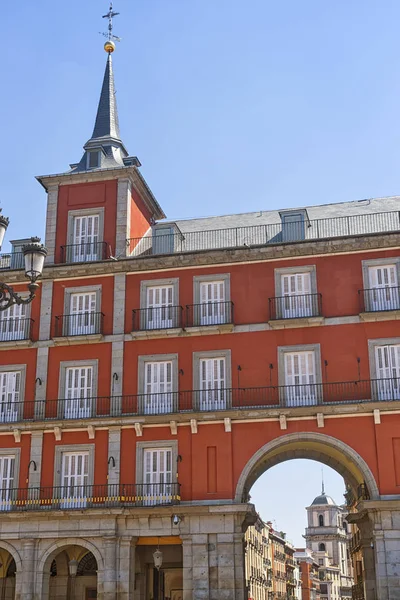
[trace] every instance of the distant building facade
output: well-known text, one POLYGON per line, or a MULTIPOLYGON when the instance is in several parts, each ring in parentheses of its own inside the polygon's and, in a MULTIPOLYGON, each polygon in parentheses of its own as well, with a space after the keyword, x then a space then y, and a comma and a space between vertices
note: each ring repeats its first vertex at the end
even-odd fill
POLYGON ((258 517, 256 523, 248 528, 245 535, 245 572, 247 595, 248 600, 266 600, 270 597, 268 595, 272 588, 271 550, 271 546, 269 542, 269 527, 258 517))
POLYGON ((308 548, 296 549, 295 555, 294 555, 299 564, 301 581, 301 594, 302 600, 321 600, 320 589, 319 570, 319 566, 312 553, 308 548))

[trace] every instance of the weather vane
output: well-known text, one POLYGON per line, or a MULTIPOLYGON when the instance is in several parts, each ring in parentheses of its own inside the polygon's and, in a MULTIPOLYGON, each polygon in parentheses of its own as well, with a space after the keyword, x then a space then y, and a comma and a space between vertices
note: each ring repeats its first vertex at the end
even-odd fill
POLYGON ((113 6, 111 1, 109 11, 107 14, 103 15, 103 18, 107 18, 109 22, 108 27, 108 33, 100 32, 100 34, 106 37, 108 41, 104 44, 104 48, 110 55, 115 49, 115 45, 114 40, 119 42, 122 39, 113 34, 113 18, 121 13, 113 12, 113 6))

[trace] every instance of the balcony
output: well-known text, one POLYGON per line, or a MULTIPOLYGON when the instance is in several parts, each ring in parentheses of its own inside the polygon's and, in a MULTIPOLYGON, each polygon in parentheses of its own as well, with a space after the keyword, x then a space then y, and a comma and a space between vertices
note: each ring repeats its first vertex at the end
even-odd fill
POLYGON ((32 341, 32 330, 34 322, 31 318, 25 318, 13 317, 15 318, 0 319, 0 344, 7 346, 13 346, 24 345, 24 342, 28 342, 32 341))
POLYGON ((16 252, 6 253, 0 254, 0 270, 10 270, 23 269, 25 268, 25 264, 23 252, 16 252))
POLYGON ((322 296, 319 292, 314 294, 294 295, 288 295, 280 297, 273 297, 269 298, 269 316, 271 327, 285 326, 285 321, 299 321, 299 325, 310 324, 317 324, 322 322, 322 296))
POLYGON ((365 600, 364 589, 364 585, 363 580, 359 580, 356 584, 352 586, 351 590, 352 596, 352 600, 365 600))
POLYGON ((287 244, 352 236, 357 236, 380 233, 398 232, 400 228, 400 220, 399 211, 380 213, 372 213, 322 219, 294 222, 284 224, 280 222, 269 224, 200 231, 168 233, 161 235, 159 230, 141 238, 131 238, 127 240, 127 244, 131 249, 132 258, 160 255, 188 253, 211 250, 233 248, 247 248, 255 246, 264 246, 272 244, 287 244))
POLYGON ((220 330, 230 330, 233 328, 234 318, 234 306, 232 301, 223 301, 221 302, 209 302, 198 304, 186 305, 186 322, 185 324, 187 329, 195 328, 196 329, 205 327, 208 328, 214 328, 220 330))
POLYGON ((147 507, 180 504, 180 483, 154 483, 152 484, 124 484, 69 486, 29 488, 0 489, 0 511, 16 511, 39 510, 43 511, 56 510, 62 510, 127 507, 147 507))
POLYGON ((109 245, 105 242, 83 242, 81 243, 61 246, 60 263, 84 263, 105 260, 109 258, 109 245))
POLYGON ((183 323, 183 307, 179 306, 162 306, 143 309, 134 309, 132 312, 132 333, 133 337, 149 337, 159 335, 161 331, 170 330, 181 330, 183 323))
POLYGON ((397 286, 393 287, 387 287, 358 290, 360 306, 360 315, 363 320, 375 320, 378 318, 393 318, 391 311, 396 311, 400 310, 400 287, 397 286), (378 316, 377 313, 384 313, 378 316))
MULTIPOLYGON (((282 387, 225 388, 207 390, 174 391, 154 394, 82 397, 63 399, 49 399, 44 401, 6 402, 0 403, 0 423, 21 421, 69 419, 74 420, 93 418, 126 417, 147 416, 178 413, 211 412, 234 410, 301 408, 310 406, 310 395, 304 395, 303 388, 308 386, 284 386, 282 387), (298 403, 291 403, 294 397, 298 403)), ((400 384, 400 380, 368 380, 364 381, 328 383, 315 385, 318 391, 314 396, 316 406, 338 406, 353 403, 366 403, 378 401, 376 393, 383 381, 387 388, 394 390, 392 396, 385 395, 384 401, 395 401, 400 399, 396 385, 400 384)), ((281 560, 285 561, 285 554, 281 560)))
POLYGON ((80 313, 55 316, 55 338, 59 338, 82 337, 86 338, 96 336, 96 339, 103 334, 103 326, 104 314, 100 312, 84 312, 80 313))

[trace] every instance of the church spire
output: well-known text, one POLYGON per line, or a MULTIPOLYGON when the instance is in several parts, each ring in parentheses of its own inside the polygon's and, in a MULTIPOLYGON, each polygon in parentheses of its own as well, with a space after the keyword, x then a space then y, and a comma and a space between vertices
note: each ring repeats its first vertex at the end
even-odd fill
POLYGON ((121 39, 113 34, 113 18, 119 14, 113 11, 112 3, 110 3, 109 12, 102 17, 109 20, 108 32, 103 34, 107 39, 104 48, 108 55, 93 133, 91 137, 84 146, 85 151, 79 163, 71 165, 72 173, 99 169, 103 169, 134 165, 140 166, 139 160, 129 156, 120 136, 119 122, 115 90, 112 57, 115 47, 115 42, 121 39))

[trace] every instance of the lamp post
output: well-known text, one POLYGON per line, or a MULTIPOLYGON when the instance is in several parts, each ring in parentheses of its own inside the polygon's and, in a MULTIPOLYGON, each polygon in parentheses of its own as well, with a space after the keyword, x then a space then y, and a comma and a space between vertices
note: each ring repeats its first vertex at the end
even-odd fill
POLYGON ((67 586, 68 588, 68 600, 74 600, 75 592, 75 581, 77 573, 78 567, 78 561, 74 559, 73 559, 69 561, 68 566, 69 582, 68 580, 69 585, 67 586))
MULTIPOLYGON (((3 282, 0 282, 0 311, 7 310, 11 305, 30 304, 35 297, 36 291, 39 286, 37 282, 42 273, 44 264, 44 260, 47 254, 47 250, 40 242, 40 238, 32 237, 30 242, 22 247, 22 251, 24 255, 25 269, 25 274, 29 281, 28 285, 29 295, 27 298, 23 298, 14 291, 12 287, 3 282)), ((1 248, 7 228, 9 224, 9 219, 0 214, 0 248, 1 248)))

